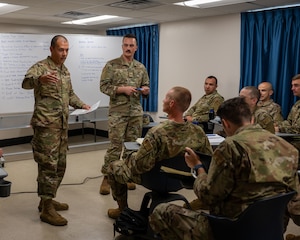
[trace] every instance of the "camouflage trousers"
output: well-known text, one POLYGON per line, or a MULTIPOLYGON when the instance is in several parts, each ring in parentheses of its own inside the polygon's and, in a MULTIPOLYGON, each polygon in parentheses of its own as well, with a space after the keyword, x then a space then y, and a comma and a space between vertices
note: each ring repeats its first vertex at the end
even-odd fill
MULTIPOLYGON (((121 153, 122 155, 123 145, 125 141, 131 142, 136 140, 137 138, 141 137, 142 132, 142 128, 143 116, 136 116, 130 117, 128 116, 110 115, 108 121, 109 131, 108 129, 110 144, 104 158, 104 164, 101 170, 103 174, 107 174, 108 168, 110 163, 120 159, 121 153)), ((125 148, 122 158, 126 160, 128 153, 125 148)))
POLYGON ((139 175, 132 175, 130 167, 126 164, 126 162, 122 160, 118 160, 111 163, 107 172, 108 176, 109 183, 111 187, 112 191, 112 195, 114 199, 115 200, 119 202, 127 202, 127 182, 133 182, 139 184, 141 183, 141 176, 139 175))
POLYGON ((68 134, 68 129, 58 129, 38 127, 34 127, 34 133, 32 141, 31 140, 32 146, 34 159, 38 166, 38 175, 37 179, 38 185, 38 196, 45 198, 55 198, 57 190, 64 176, 66 168, 66 156, 68 145, 67 146, 68 134))
POLYGON ((158 205, 150 216, 149 221, 150 225, 154 231, 154 232, 159 233, 164 240, 194 240, 198 239, 209 240, 213 239, 212 233, 209 224, 208 219, 199 212, 187 209, 173 204, 167 203, 163 203, 158 205))

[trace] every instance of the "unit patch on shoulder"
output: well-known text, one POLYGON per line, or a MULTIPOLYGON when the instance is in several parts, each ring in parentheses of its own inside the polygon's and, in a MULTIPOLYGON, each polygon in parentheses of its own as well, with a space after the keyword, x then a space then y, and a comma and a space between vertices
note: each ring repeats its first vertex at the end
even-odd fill
POLYGON ((150 140, 145 138, 143 141, 143 145, 144 147, 147 151, 151 151, 153 148, 151 143, 150 140))

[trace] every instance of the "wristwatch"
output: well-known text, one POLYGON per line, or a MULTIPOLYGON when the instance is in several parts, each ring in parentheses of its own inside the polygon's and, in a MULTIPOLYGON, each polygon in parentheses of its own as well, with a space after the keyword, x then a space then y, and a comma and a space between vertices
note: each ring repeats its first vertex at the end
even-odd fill
POLYGON ((194 178, 197 178, 198 174, 198 169, 200 168, 204 168, 204 165, 202 164, 198 164, 195 166, 194 167, 192 170, 192 174, 194 178))

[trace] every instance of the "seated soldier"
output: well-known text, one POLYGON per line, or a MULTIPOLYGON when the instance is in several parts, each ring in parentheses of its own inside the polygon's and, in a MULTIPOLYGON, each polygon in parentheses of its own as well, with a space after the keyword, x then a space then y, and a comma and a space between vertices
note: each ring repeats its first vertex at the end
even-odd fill
POLYGON ((152 128, 148 131, 138 151, 133 153, 124 161, 116 161, 110 165, 109 173, 108 176, 112 191, 113 198, 117 201, 118 208, 108 210, 108 216, 115 219, 118 217, 123 209, 128 206, 127 197, 127 182, 141 183, 141 174, 151 170, 157 162, 174 157, 185 152, 185 146, 188 146, 193 149, 204 153, 210 155, 212 154, 212 148, 202 128, 189 122, 184 121, 183 114, 189 107, 191 100, 191 95, 190 91, 182 87, 174 87, 168 91, 163 101, 163 111, 168 114, 168 120, 167 120, 152 128))
POLYGON ((257 103, 260 98, 260 93, 258 89, 256 87, 252 86, 246 86, 240 90, 239 97, 244 97, 246 102, 249 106, 252 114, 252 121, 250 121, 254 124, 259 124, 262 128, 267 130, 271 132, 271 133, 275 133, 274 124, 273 120, 271 116, 268 112, 257 106, 257 103))
POLYGON ((275 124, 276 124, 283 121, 282 110, 281 112, 281 107, 279 104, 275 103, 271 97, 273 94, 273 88, 271 83, 269 82, 262 82, 258 85, 258 89, 260 92, 260 98, 258 103, 257 104, 258 107, 262 108, 268 112, 271 116, 272 117, 275 124))
POLYGON ((192 122, 197 123, 206 130, 208 130, 206 126, 204 124, 208 122, 211 118, 209 113, 216 113, 220 105, 224 100, 224 99, 216 90, 218 85, 217 78, 213 76, 208 76, 205 81, 204 86, 205 95, 202 96, 186 113, 184 117, 187 121, 191 121, 192 122))
MULTIPOLYGON (((283 139, 263 129, 257 124, 255 125, 251 124, 252 114, 249 107, 244 98, 237 97, 226 101, 219 107, 218 115, 221 119, 223 126, 227 136, 214 152, 208 173, 206 173, 199 158, 191 148, 187 147, 186 150, 185 159, 188 166, 194 169, 197 175, 194 185, 194 191, 198 198, 207 205, 209 206, 210 214, 232 218, 236 218, 251 204, 255 201, 287 192, 296 191, 298 184, 298 178, 296 172, 296 168, 298 160, 298 151, 293 146, 283 139)), ((201 214, 201 212, 188 209, 169 203, 162 203, 155 208, 149 219, 150 225, 154 232, 159 233, 162 238, 167 240, 198 239, 213 239, 213 237, 207 217, 201 214)))
MULTIPOLYGON (((288 133, 300 134, 300 116, 299 112, 300 104, 300 100, 298 100, 293 106, 289 113, 287 119, 275 126, 275 131, 277 132, 288 133)), ((297 198, 290 202, 289 206, 289 210, 290 216, 296 225, 300 226, 300 194, 298 194, 297 198)), ((296 74, 292 79, 292 87, 293 95, 297 97, 300 97, 300 74, 296 74)), ((299 137, 290 137, 289 142, 295 146, 298 150, 299 152, 300 148, 300 141, 299 137)), ((288 236, 290 240, 294 239, 298 239, 300 240, 300 235, 298 236, 293 236, 296 238, 292 238, 292 236, 288 236)), ((300 160, 298 163, 298 170, 300 170, 300 160)))

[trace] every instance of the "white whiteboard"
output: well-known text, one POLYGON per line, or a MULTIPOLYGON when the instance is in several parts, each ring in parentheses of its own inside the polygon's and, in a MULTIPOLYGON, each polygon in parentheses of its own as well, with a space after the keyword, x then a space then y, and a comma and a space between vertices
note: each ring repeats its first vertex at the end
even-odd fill
MULTIPOLYGON (((45 58, 50 55, 50 42, 54 34, 50 35, 32 34, 1 34, 0 35, 0 114, 13 113, 33 112, 34 102, 33 90, 28 90, 22 89, 21 84, 28 69, 35 63, 45 58)), ((100 92, 100 76, 103 68, 107 61, 121 56, 122 52, 121 44, 122 42, 122 37, 110 36, 82 35, 67 34, 63 35, 69 40, 69 53, 64 65, 69 69, 71 76, 73 88, 78 97, 86 103, 91 105, 101 100, 100 106, 108 106, 109 102, 109 97, 100 92)))

